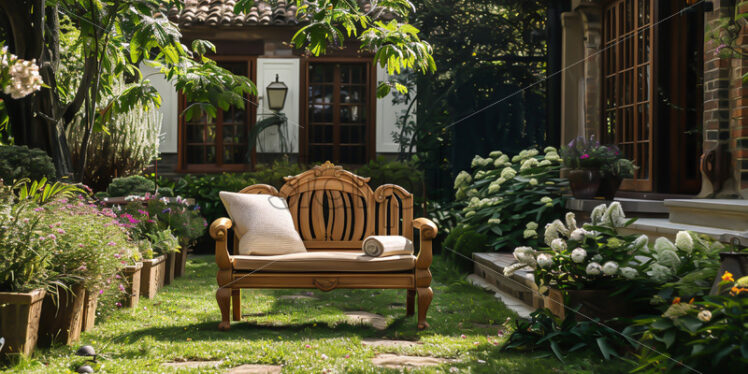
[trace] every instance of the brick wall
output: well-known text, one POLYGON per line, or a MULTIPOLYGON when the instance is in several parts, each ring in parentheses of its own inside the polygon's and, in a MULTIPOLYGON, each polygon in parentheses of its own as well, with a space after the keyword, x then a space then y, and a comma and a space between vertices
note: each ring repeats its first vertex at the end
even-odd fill
MULTIPOLYGON (((748 94, 748 84, 742 81, 742 76, 748 72, 748 58, 733 58, 731 62, 731 70, 729 95, 730 103, 730 119, 731 125, 730 150, 733 155, 733 174, 741 194, 743 198, 748 198, 748 94)), ((748 19, 743 19, 741 34, 737 42, 741 45, 744 51, 748 51, 748 19)), ((748 14, 748 4, 743 4, 739 12, 748 14)))

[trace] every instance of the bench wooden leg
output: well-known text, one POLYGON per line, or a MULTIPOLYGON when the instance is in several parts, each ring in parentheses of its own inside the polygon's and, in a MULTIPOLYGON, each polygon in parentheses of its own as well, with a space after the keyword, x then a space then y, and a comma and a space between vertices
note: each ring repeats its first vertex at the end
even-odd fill
POLYGON ((236 321, 240 321, 241 319, 241 290, 239 289, 233 289, 232 292, 232 302, 233 320, 236 321))
POLYGON ((429 287, 425 288, 417 288, 418 298, 418 329, 424 329, 429 327, 429 325, 426 321, 426 315, 431 302, 433 298, 433 293, 432 288, 429 287))
POLYGON ((216 298, 219 308, 221 312, 221 321, 218 326, 219 330, 224 331, 228 331, 230 328, 230 319, 229 312, 230 314, 231 294, 231 288, 219 288, 216 293, 216 298))
POLYGON ((415 304, 416 290, 407 290, 406 303, 406 316, 410 316, 414 315, 415 309, 415 304))

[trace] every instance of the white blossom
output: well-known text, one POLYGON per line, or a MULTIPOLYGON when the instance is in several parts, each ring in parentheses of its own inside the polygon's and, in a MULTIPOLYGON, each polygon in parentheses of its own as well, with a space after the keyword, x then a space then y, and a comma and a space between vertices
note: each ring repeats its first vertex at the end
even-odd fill
POLYGON ((496 150, 489 153, 489 157, 494 158, 495 158, 499 157, 503 155, 503 152, 499 150, 496 150))
POLYGON ((545 160, 552 161, 561 161, 561 159, 557 152, 550 152, 545 155, 545 160))
POLYGON ((515 263, 504 268, 503 272, 504 276, 508 277, 512 275, 518 270, 523 268, 527 266, 526 264, 520 263, 515 263))
POLYGON ((571 258, 573 262, 578 263, 583 263, 587 256, 587 252, 583 248, 579 247, 581 248, 575 248, 571 253, 571 258))
POLYGON ((675 252, 677 249, 675 245, 668 239, 664 237, 660 237, 655 240, 655 242, 653 247, 655 251, 655 252, 659 253, 663 251, 668 250, 675 252))
POLYGON ((603 257, 601 256, 603 255, 597 254, 590 259, 594 262, 598 262, 602 261, 603 257))
POLYGON ((655 263, 649 269, 646 274, 651 277, 653 281, 661 283, 669 280, 672 275, 672 270, 668 267, 655 263))
POLYGON ((491 224, 499 224, 501 223, 501 219, 499 218, 490 218, 489 220, 488 218, 488 223, 491 224))
POLYGON ((538 235, 536 231, 534 230, 529 230, 529 229, 523 231, 523 238, 525 239, 536 238, 538 235))
POLYGON ((648 241, 649 239, 647 235, 641 234, 638 238, 634 240, 633 245, 635 249, 641 249, 648 245, 648 241))
POLYGON ((538 228, 538 224, 536 222, 532 221, 531 221, 526 224, 526 229, 531 230, 536 230, 538 228))
POLYGON ((698 313, 697 317, 700 321, 704 322, 708 322, 711 320, 712 316, 711 312, 708 310, 703 310, 698 313))
POLYGON ((506 155, 502 155, 495 159, 494 163, 494 167, 498 168, 499 167, 504 166, 508 164, 510 164, 510 160, 508 156, 506 155))
POLYGON ((4 47, 0 53, 0 63, 5 71, 6 67, 9 79, 6 86, 2 87, 4 93, 11 96, 14 99, 19 99, 39 90, 41 88, 43 81, 39 73, 39 68, 36 64, 36 60, 28 60, 20 59, 16 56, 7 52, 7 47, 4 47))
POLYGON ((539 267, 544 268, 548 268, 552 266, 553 265, 553 261, 551 256, 547 254, 544 253, 537 256, 537 263, 539 267))
POLYGON ((515 248, 513 254, 516 260, 521 263, 535 268, 536 260, 534 254, 534 250, 530 247, 525 246, 522 246, 515 248))
POLYGON ((472 178, 470 174, 468 172, 464 171, 460 171, 456 177, 455 180, 454 185, 454 189, 458 189, 461 187, 466 186, 472 182, 472 178))
POLYGON ((612 227, 622 227, 626 222, 626 218, 621 206, 619 202, 612 202, 605 212, 602 218, 602 224, 607 225, 612 225, 612 227))
POLYGON ((529 184, 533 186, 536 186, 538 184, 538 180, 536 178, 532 178, 529 180, 529 184))
POLYGON ((586 236, 589 233, 585 230, 579 228, 572 231, 569 236, 570 239, 579 242, 583 241, 586 236))
POLYGON ((566 226, 569 231, 572 231, 578 228, 574 213, 572 212, 567 212, 565 216, 565 220, 566 226))
POLYGON ((676 247, 686 253, 690 254, 693 250, 694 246, 694 242, 692 237, 689 232, 685 231, 681 231, 677 233, 675 243, 676 247))
POLYGON ((654 255, 658 263, 673 269, 677 268, 678 265, 680 265, 680 259, 676 252, 672 250, 666 249, 654 255))
POLYGON ((507 180, 511 179, 515 177, 517 173, 514 169, 510 167, 507 167, 503 169, 500 175, 500 176, 506 180, 507 180))
POLYGON ((549 146, 543 149, 545 154, 552 153, 557 153, 557 149, 555 147, 549 146))
POLYGON ((620 270, 622 276, 627 279, 635 279, 638 274, 637 270, 633 268, 629 267, 621 267, 620 270))
POLYGON ((551 165, 553 163, 549 160, 543 160, 539 162, 538 166, 543 167, 551 165))
POLYGON ((563 251, 567 249, 567 245, 565 241, 561 238, 557 238, 552 241, 550 246, 554 251, 559 252, 563 251))
POLYGON ((602 269, 601 265, 596 262, 592 262, 587 265, 586 269, 586 273, 589 275, 598 275, 601 273, 602 269))
POLYGON ((603 215, 604 215, 608 207, 604 204, 600 204, 593 209, 590 215, 591 222, 593 225, 597 225, 601 224, 603 215))
POLYGON ((619 266, 615 261, 608 261, 603 265, 602 270, 604 274, 609 275, 613 275, 617 273, 619 266))
POLYGON ((523 171, 538 166, 538 160, 534 158, 529 158, 524 161, 520 167, 520 171, 523 171))

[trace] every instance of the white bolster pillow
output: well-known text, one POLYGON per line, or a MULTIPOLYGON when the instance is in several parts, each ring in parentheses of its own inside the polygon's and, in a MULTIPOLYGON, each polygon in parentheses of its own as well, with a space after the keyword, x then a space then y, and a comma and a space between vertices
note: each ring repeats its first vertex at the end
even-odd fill
POLYGON ((366 255, 374 257, 400 255, 412 255, 414 250, 412 241, 402 236, 369 236, 363 241, 362 248, 366 255))

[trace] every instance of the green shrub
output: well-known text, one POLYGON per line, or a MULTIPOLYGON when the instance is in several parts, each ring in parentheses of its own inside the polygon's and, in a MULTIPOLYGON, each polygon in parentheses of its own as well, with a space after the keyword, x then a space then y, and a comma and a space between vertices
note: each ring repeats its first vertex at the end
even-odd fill
POLYGON ((11 184, 15 181, 24 178, 28 178, 32 180, 40 180, 43 178, 50 180, 56 180, 56 173, 54 165, 51 158, 43 151, 39 149, 31 149, 26 146, 19 146, 12 145, 8 146, 0 146, 0 179, 4 180, 7 185, 11 184))
POLYGON ((287 157, 282 157, 284 158, 274 161, 271 165, 261 164, 257 164, 255 170, 251 172, 245 173, 247 178, 250 178, 258 183, 271 185, 278 189, 285 183, 284 177, 297 175, 309 169, 301 164, 290 162, 287 157))
POLYGON ((475 252, 484 252, 487 250, 490 239, 488 235, 479 233, 473 230, 469 229, 462 233, 456 241, 454 248, 455 253, 452 253, 456 261, 465 267, 469 267, 471 263, 472 255, 475 252))
POLYGON ((384 184, 395 184, 400 186, 413 193, 415 198, 420 200, 423 196, 424 186, 424 176, 422 171, 418 169, 413 161, 399 162, 401 161, 391 161, 382 156, 378 156, 375 160, 372 160, 355 171, 358 175, 371 178, 369 184, 373 190, 384 184))
POLYGON ((561 194, 561 187, 566 185, 567 181, 559 177, 560 167, 560 158, 555 148, 547 146, 544 156, 534 149, 526 150, 511 158, 500 151, 492 151, 487 159, 476 155, 472 163, 473 173, 462 171, 456 177, 454 186, 456 191, 452 214, 458 217, 456 221, 474 228, 477 233, 489 236, 489 246, 495 250, 509 249, 519 245, 535 246, 539 243, 537 230, 562 215, 564 200, 561 194))
POLYGON ((157 190, 157 194, 158 196, 167 197, 175 197, 173 189, 169 187, 158 187, 157 190))
POLYGON ((173 183, 164 179, 159 179, 159 184, 166 187, 173 186, 174 193, 178 195, 195 199, 196 203, 202 214, 211 224, 214 219, 228 216, 218 195, 220 191, 231 191, 236 192, 243 188, 257 183, 254 178, 250 177, 247 173, 224 173, 222 174, 192 175, 194 174, 185 175, 173 183))
POLYGON ((154 193, 156 190, 156 184, 151 180, 139 175, 132 176, 119 178, 115 178, 107 188, 107 194, 110 196, 118 196, 141 195, 148 193, 154 193))

